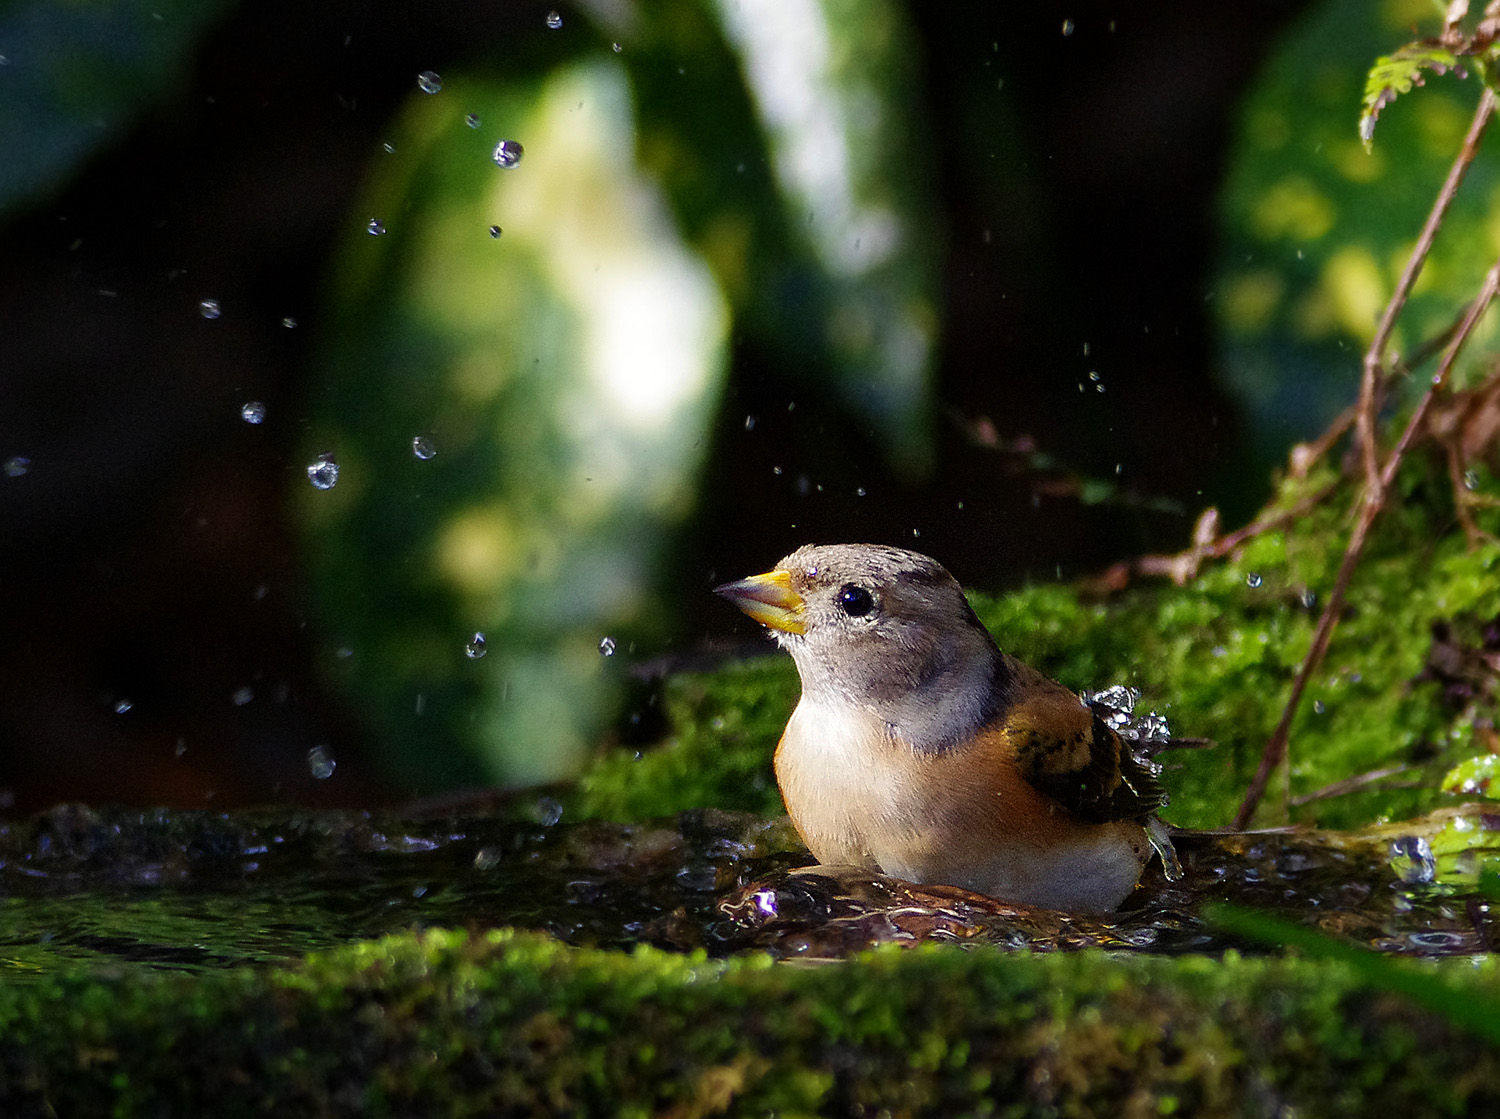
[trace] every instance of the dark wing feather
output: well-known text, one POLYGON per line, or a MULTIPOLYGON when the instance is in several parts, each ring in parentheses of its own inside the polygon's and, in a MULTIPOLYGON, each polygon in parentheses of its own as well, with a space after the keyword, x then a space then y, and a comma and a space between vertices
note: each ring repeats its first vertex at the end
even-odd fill
POLYGON ((1096 823, 1148 817, 1165 803, 1166 797, 1152 770, 1138 760, 1115 732, 1071 691, 1007 656, 1008 679, 997 679, 997 704, 988 725, 1001 731, 1009 742, 1020 774, 1028 783, 1082 819, 1096 823))

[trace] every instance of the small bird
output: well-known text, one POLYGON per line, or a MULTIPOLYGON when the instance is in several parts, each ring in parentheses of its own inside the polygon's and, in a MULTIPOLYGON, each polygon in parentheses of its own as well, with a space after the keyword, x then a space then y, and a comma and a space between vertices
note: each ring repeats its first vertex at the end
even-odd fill
POLYGON ((775 775, 793 824, 819 863, 858 866, 917 883, 953 885, 1012 902, 1080 912, 1102 912, 1116 908, 1135 888, 1154 845, 1170 860, 1165 827, 1154 814, 1166 799, 1150 763, 1138 758, 1098 713, 1068 689, 999 649, 968 604, 957 581, 935 560, 911 551, 875 544, 804 545, 767 572, 714 589, 770 631, 794 659, 804 690, 775 751, 775 775))

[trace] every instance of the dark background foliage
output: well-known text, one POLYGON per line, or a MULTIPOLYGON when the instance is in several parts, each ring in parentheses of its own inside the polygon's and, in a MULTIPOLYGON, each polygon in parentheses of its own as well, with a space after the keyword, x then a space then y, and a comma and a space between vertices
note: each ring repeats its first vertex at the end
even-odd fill
MULTIPOLYGON (((265 433, 239 422, 238 406, 250 398, 295 415, 303 398, 331 248, 385 129, 420 70, 562 49, 543 27, 547 4, 270 3, 234 6, 196 42, 187 70, 110 144, 0 225, 0 459, 25 455, 30 472, 0 481, 0 788, 17 811, 62 799, 225 805, 276 799, 368 805, 409 793, 399 778, 360 761, 371 734, 356 710, 318 681, 289 492, 303 480, 294 422, 265 433), (336 779, 314 780, 306 753, 323 742, 336 744, 336 779), (196 310, 206 295, 237 311, 210 324, 196 310)), ((1240 418, 1214 381, 1208 308, 1214 208, 1240 94, 1300 3, 1133 5, 1090 0, 1070 5, 909 4, 927 135, 917 138, 941 201, 943 322, 937 373, 936 460, 925 478, 896 476, 871 432, 748 342, 739 343, 696 514, 673 549, 680 608, 671 645, 639 656, 691 652, 711 633, 744 633, 705 592, 714 580, 759 570, 805 540, 865 539, 908 544, 938 556, 967 584, 988 589, 1079 574, 1140 550, 1181 548, 1197 511, 1216 502, 1234 519, 1253 509, 1269 483, 1247 456, 1240 418), (1083 477, 1115 483, 1112 499, 1087 505, 1079 497, 1083 477), (1092 370, 1102 370, 1107 393, 1079 393, 1092 370), (1039 471, 1032 446, 1062 465, 1039 471)))

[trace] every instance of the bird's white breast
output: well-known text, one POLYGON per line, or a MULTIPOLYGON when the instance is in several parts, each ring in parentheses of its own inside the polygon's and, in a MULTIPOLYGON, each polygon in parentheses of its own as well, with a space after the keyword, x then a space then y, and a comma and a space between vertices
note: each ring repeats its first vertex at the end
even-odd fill
POLYGON ((819 862, 875 866, 867 835, 866 826, 879 827, 901 813, 899 780, 887 768, 877 763, 882 755, 902 748, 890 740, 884 723, 873 714, 852 706, 814 701, 804 694, 790 719, 776 756, 776 776, 789 810, 819 862))

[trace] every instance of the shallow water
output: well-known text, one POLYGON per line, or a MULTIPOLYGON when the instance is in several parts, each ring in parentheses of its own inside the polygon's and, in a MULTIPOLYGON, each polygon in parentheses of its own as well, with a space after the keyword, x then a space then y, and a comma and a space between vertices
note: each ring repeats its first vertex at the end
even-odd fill
POLYGON ((1048 951, 1096 945, 1118 950, 1175 953, 1257 948, 1224 932, 1212 919, 1214 903, 1232 903, 1388 953, 1449 957, 1491 951, 1492 903, 1462 871, 1500 840, 1500 820, 1468 808, 1362 834, 1314 832, 1178 838, 1185 877, 1169 884, 1155 866, 1120 913, 1085 918, 1006 904, 947 887, 919 887, 865 872, 805 866, 811 861, 785 821, 707 810, 648 825, 560 821, 555 803, 542 799, 508 815, 389 816, 280 810, 229 814, 65 807, 0 826, 0 970, 7 981, 65 969, 120 975, 135 969, 190 971, 290 961, 312 950, 413 928, 513 926, 547 932, 571 944, 621 948, 639 943, 722 954, 761 948, 785 958, 832 959, 887 941, 977 942, 1048 951), (1455 829, 1471 847, 1454 850, 1455 829))

